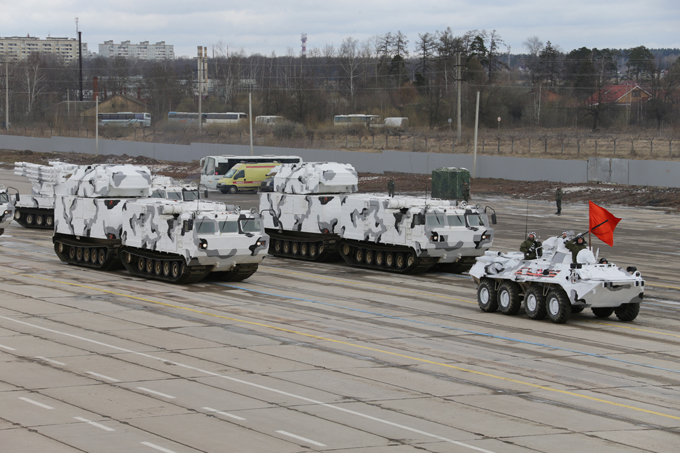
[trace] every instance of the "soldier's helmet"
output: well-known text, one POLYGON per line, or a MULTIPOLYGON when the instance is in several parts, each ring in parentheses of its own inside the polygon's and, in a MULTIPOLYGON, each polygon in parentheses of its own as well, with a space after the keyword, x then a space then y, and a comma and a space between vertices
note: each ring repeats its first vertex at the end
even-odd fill
POLYGON ((532 239, 536 239, 537 236, 535 232, 534 231, 530 231, 528 234, 528 238, 532 239))

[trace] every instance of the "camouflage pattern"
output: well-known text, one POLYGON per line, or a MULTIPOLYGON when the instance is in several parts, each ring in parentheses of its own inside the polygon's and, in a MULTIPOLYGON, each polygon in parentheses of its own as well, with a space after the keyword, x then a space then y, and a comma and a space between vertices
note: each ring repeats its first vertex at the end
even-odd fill
POLYGON ((4 185, 0 185, 0 236, 8 226, 9 226, 13 219, 14 215, 14 206, 10 197, 4 185))
POLYGON ((274 178, 274 191, 279 193, 298 194, 324 194, 353 193, 358 191, 358 175, 355 169, 349 164, 330 163, 328 162, 320 163, 310 162, 312 163, 282 164, 274 178))
POLYGON ((41 165, 23 162, 15 162, 14 175, 23 176, 29 179, 32 185, 31 194, 21 194, 16 204, 16 220, 25 227, 39 227, 43 226, 51 228, 52 222, 39 225, 32 224, 28 225, 25 221, 26 214, 33 214, 34 217, 41 214, 46 215, 52 218, 54 206, 55 186, 59 184, 63 184, 66 180, 75 170, 78 166, 73 164, 69 164, 56 161, 48 163, 50 165, 41 165))
MULTIPOLYGON (((579 252, 576 263, 572 263, 572 252, 566 248, 564 239, 560 236, 550 238, 543 242, 543 256, 533 260, 525 260, 523 252, 486 252, 484 256, 477 258, 476 263, 469 272, 481 289, 485 280, 494 282, 490 287, 498 289, 508 282, 512 285, 516 284, 524 295, 530 294, 530 289, 535 288, 539 298, 548 295, 548 314, 550 315, 550 293, 561 293, 572 307, 564 318, 558 316, 559 309, 556 305, 551 308, 555 310, 555 322, 566 322, 571 311, 579 312, 584 308, 600 309, 617 308, 617 315, 626 322, 635 318, 644 294, 644 282, 640 273, 634 268, 623 269, 609 263, 598 263, 591 250, 584 249, 579 252)), ((528 310, 526 314, 535 319, 542 319, 533 315, 528 310)), ((528 304, 525 298, 525 309, 532 310, 528 304)), ((497 303, 502 306, 501 296, 497 303)), ((487 309, 483 307, 483 311, 496 311, 487 309)), ((485 302, 480 299, 480 307, 485 302)), ((543 317, 546 309, 544 304, 543 317)), ((609 315, 612 311, 603 313, 609 315)), ((515 308, 519 309, 519 302, 515 308)))
POLYGON ((64 183, 56 185, 55 190, 56 195, 70 195, 88 198, 117 197, 148 197, 151 193, 151 174, 148 168, 130 165, 90 165, 88 166, 77 166, 71 176, 64 183))

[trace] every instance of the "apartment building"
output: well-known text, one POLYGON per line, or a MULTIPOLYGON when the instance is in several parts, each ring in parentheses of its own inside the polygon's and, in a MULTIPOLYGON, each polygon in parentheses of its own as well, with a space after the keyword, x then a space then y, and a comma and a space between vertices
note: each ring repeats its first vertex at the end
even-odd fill
MULTIPOLYGON (((50 37, 43 39, 29 36, 23 37, 18 37, 0 37, 0 61, 17 61, 27 59, 31 54, 38 53, 48 53, 53 54, 67 61, 73 61, 78 59, 78 40, 74 38, 50 37)), ((82 43, 83 57, 88 54, 86 43, 82 43)))
POLYGON ((112 40, 103 42, 105 44, 99 44, 99 56, 112 57, 121 56, 127 58, 136 58, 142 60, 154 60, 175 59, 174 46, 165 44, 164 40, 151 45, 147 40, 138 44, 133 44, 129 41, 124 41, 119 44, 114 44, 112 40))

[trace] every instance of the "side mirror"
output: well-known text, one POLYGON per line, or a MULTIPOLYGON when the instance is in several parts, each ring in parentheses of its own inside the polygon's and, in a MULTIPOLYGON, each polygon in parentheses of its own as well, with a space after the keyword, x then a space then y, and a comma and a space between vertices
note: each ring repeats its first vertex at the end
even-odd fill
POLYGON ((497 220, 496 215, 494 212, 491 217, 491 221, 493 225, 497 224, 497 220))
POLYGON ((191 219, 187 220, 184 220, 182 230, 182 234, 184 234, 192 230, 193 228, 193 220, 191 219))
POLYGON ((206 189, 203 193, 203 197, 207 199, 208 197, 208 190, 206 189))

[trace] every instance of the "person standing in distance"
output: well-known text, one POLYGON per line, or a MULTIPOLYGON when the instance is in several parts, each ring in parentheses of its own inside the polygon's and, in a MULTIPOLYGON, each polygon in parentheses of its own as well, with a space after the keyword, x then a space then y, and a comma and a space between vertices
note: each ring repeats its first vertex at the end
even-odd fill
POLYGON ((560 186, 558 186, 555 193, 555 197, 557 210, 556 215, 561 215, 561 210, 562 198, 563 192, 560 186))
POLYGON ((388 183, 388 196, 390 197, 394 197, 395 191, 395 182, 393 178, 390 178, 389 182, 388 183))
POLYGON ((469 185, 466 181, 463 186, 462 191, 463 200, 467 203, 468 203, 470 195, 470 190, 469 185))

